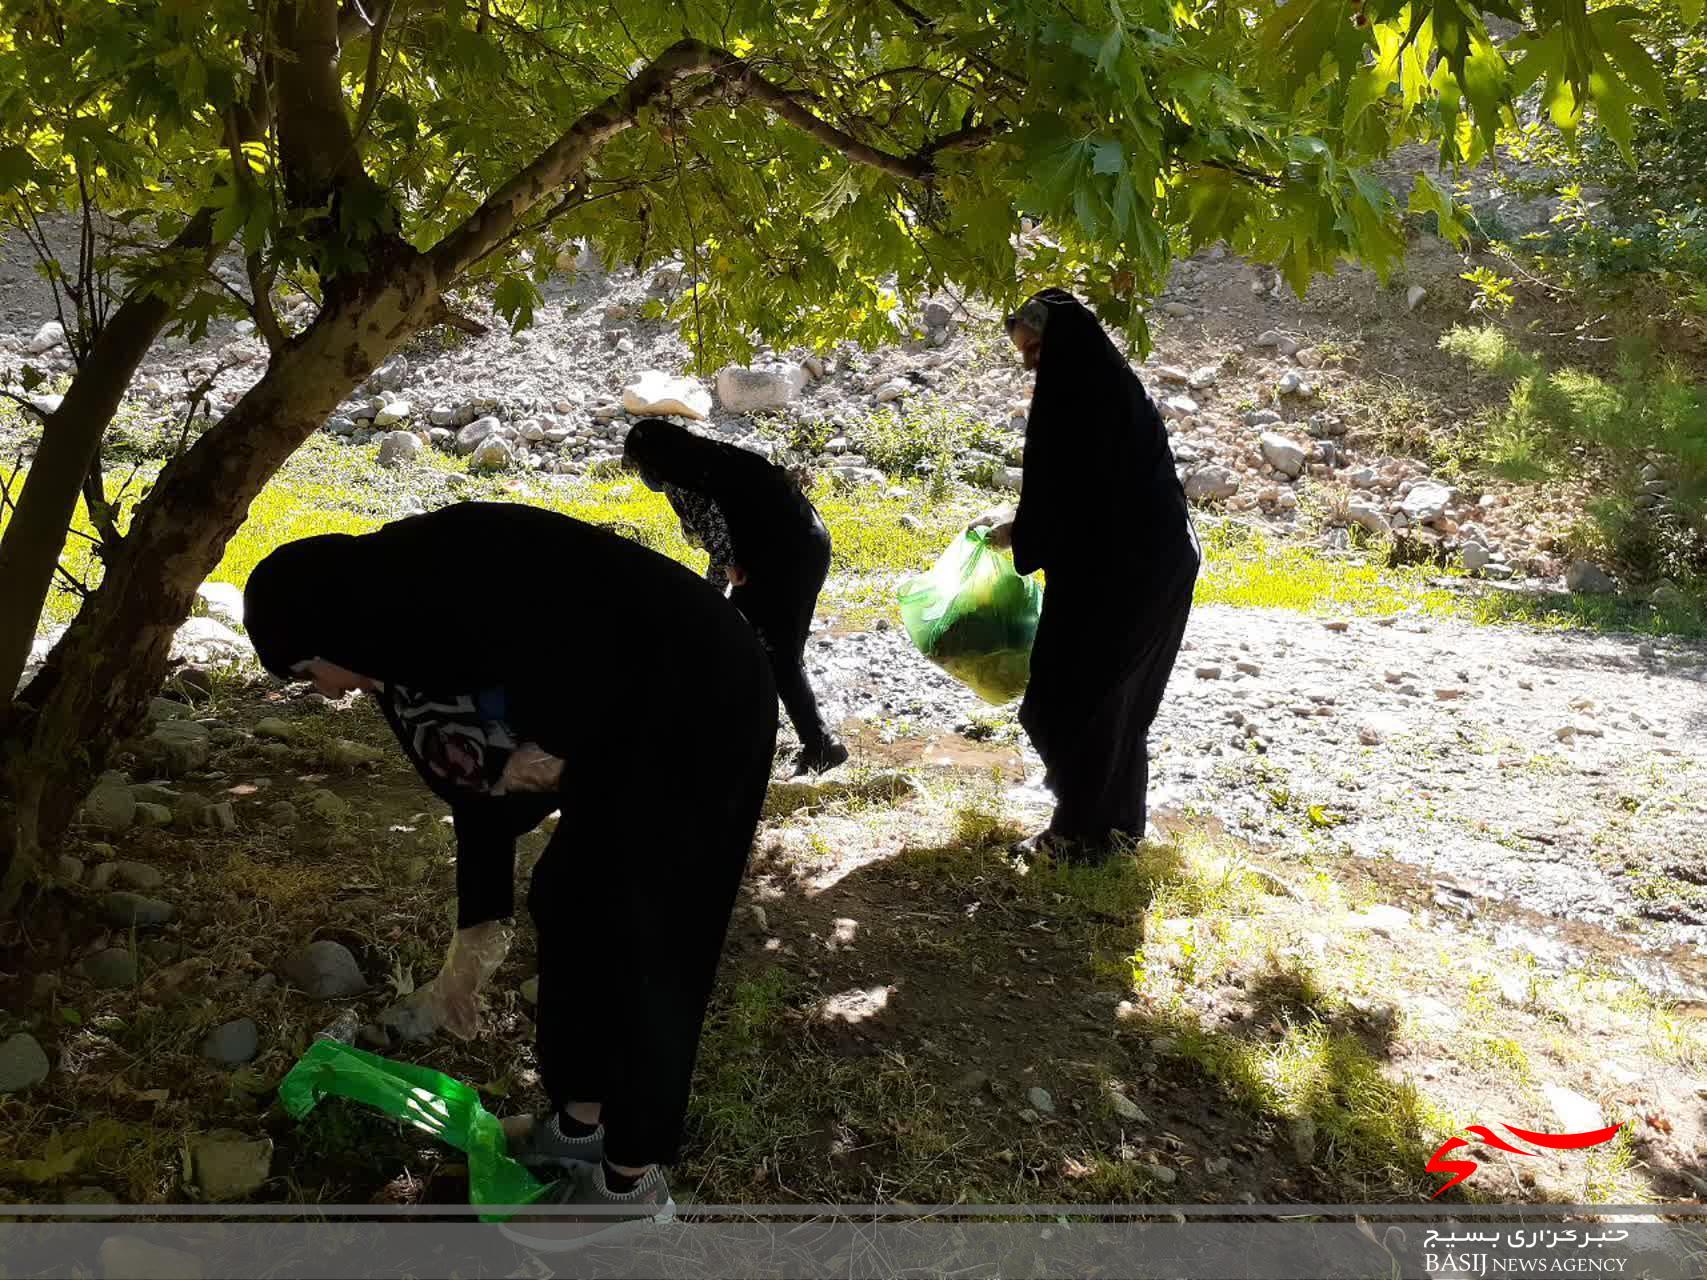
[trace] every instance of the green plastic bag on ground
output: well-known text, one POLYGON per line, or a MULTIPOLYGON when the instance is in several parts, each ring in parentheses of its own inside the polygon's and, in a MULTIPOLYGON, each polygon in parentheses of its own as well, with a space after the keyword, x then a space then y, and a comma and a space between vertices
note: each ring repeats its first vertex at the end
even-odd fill
POLYGON ((987 531, 969 528, 947 548, 931 570, 902 584, 899 596, 904 625, 920 652, 989 703, 1000 705, 1022 694, 1029 680, 1030 656, 1041 610, 1042 589, 1034 580, 1017 574, 1009 556, 989 545, 987 531))
POLYGON ((532 1202, 547 1189, 528 1170, 509 1156, 507 1139, 499 1120, 484 1109, 474 1088, 431 1069, 389 1060, 331 1039, 321 1039, 313 1043, 279 1085, 279 1099, 292 1117, 301 1119, 325 1096, 336 1096, 367 1104, 390 1116, 411 1123, 467 1155, 471 1204, 524 1205, 532 1202))

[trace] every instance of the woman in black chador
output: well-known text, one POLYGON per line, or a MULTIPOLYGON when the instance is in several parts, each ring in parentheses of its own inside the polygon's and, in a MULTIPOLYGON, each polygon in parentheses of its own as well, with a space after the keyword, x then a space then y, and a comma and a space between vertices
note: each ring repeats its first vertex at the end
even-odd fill
POLYGON ((831 545, 828 529, 791 474, 744 448, 704 438, 660 418, 636 422, 625 441, 625 462, 651 488, 667 495, 690 541, 710 554, 706 577, 715 585, 730 584, 730 599, 752 625, 771 662, 777 690, 803 744, 796 773, 823 772, 846 762, 849 753, 824 723, 804 667, 804 654, 817 599, 830 571, 831 545))
POLYGON ((1099 860, 1121 839, 1141 840, 1146 830, 1147 738, 1182 641, 1202 556, 1159 413, 1139 379, 1090 311, 1064 290, 1049 289, 1033 297, 1007 323, 1010 338, 1037 379, 1026 431, 1022 495, 1012 521, 992 531, 996 544, 1010 543, 1019 572, 1045 571, 1047 586, 1020 720, 1042 758, 1057 805, 1049 830, 1026 844, 1068 859, 1099 860))
POLYGON ((570 1203, 630 1207, 647 1218, 669 1213, 672 1202, 658 1166, 675 1159, 698 1042, 731 911, 765 798, 775 746, 778 704, 768 662, 748 625, 721 595, 683 567, 619 536, 548 511, 512 504, 467 503, 395 522, 369 534, 316 536, 281 546, 256 566, 245 588, 245 623, 262 664, 280 678, 310 679, 329 697, 360 689, 372 695, 428 787, 451 806, 456 840, 457 927, 442 972, 417 996, 438 1024, 466 1037, 478 1030, 477 990, 504 959, 513 904, 516 840, 558 809, 562 819, 534 868, 527 904, 538 931, 538 1069, 550 1104, 515 1151, 531 1167, 564 1173, 553 1198, 570 1203))

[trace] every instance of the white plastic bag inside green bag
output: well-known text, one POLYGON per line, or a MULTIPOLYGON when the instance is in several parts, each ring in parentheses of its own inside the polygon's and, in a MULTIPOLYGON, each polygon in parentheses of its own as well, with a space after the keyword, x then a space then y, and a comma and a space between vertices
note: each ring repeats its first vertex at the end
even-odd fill
POLYGON ((991 704, 1004 704, 1023 693, 1029 679, 1030 655, 1041 610, 1042 587, 1016 572, 1009 556, 989 545, 987 530, 969 528, 952 543, 929 571, 905 582, 898 591, 902 617, 910 638, 922 654, 991 704))

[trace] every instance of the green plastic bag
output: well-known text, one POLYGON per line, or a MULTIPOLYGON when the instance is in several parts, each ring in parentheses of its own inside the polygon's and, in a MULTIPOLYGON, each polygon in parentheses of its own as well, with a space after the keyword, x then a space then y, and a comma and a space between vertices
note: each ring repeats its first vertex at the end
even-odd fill
POLYGON ((1022 694, 1029 680, 1030 656, 1041 610, 1042 590, 1038 583, 1017 573, 1009 556, 989 545, 987 531, 969 528, 947 548, 931 570, 902 584, 899 597, 904 626, 920 652, 989 703, 1000 705, 1022 694))
POLYGON ((279 1099, 292 1117, 301 1119, 325 1096, 341 1097, 367 1104, 394 1118, 408 1122, 467 1154, 471 1204, 522 1205, 534 1202, 547 1188, 508 1154, 508 1141, 499 1120, 484 1109, 474 1088, 431 1069, 389 1060, 330 1039, 314 1042, 279 1085, 279 1099))

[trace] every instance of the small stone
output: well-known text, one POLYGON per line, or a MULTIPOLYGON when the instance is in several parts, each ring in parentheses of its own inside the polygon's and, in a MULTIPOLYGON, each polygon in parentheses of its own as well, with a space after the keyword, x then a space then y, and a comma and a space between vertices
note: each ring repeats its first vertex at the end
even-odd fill
POLYGON ((399 466, 417 460, 424 447, 419 436, 409 431, 392 431, 380 438, 377 460, 380 465, 390 467, 399 466))
POLYGON ((27 1033, 17 1033, 0 1044, 0 1095, 21 1092, 43 1082, 47 1077, 50 1069, 47 1056, 37 1041, 27 1033))
POLYGON ((1316 1148, 1317 1126, 1313 1117, 1306 1114, 1292 1118, 1288 1125, 1294 1153, 1302 1164, 1308 1165, 1312 1162, 1316 1148))
POLYGON ((384 758, 384 753, 375 747, 345 739, 339 739, 330 744, 323 752, 323 758, 328 765, 344 768, 354 768, 366 765, 376 764, 384 758))
POLYGON ((351 952, 341 944, 331 940, 322 939, 314 942, 295 953, 282 964, 281 970, 286 979, 314 999, 333 999, 356 995, 367 990, 368 984, 351 952))
POLYGON ((108 881, 139 892, 151 892, 161 887, 165 882, 165 876, 159 869, 145 863, 131 860, 121 860, 102 865, 112 867, 108 881))
POLYGON ((1239 481, 1224 468, 1210 466, 1199 469, 1187 477, 1184 483, 1184 491, 1188 500, 1198 503, 1220 501, 1233 497, 1239 492, 1239 481))
POLYGON ((84 977, 99 989, 115 989, 133 986, 138 980, 137 960, 129 949, 121 947, 109 947, 85 957, 79 967, 84 977))
POLYGON ((481 443, 490 438, 501 429, 502 425, 497 417, 483 414, 461 427, 456 436, 456 448, 459 453, 465 455, 472 454, 481 443))
POLYGON ((171 922, 176 916, 176 909, 170 903, 129 892, 113 892, 105 895, 99 902, 99 916, 112 927, 127 929, 133 927, 158 927, 171 922))
POLYGON ((1219 370, 1213 366, 1203 366, 1193 371, 1186 380, 1187 386, 1193 390, 1203 390, 1213 387, 1218 382, 1219 370))
POLYGON ((25 353, 31 355, 39 355, 63 344, 67 338, 63 326, 58 320, 51 320, 43 323, 25 346, 25 353))
POLYGON ((1165 398, 1159 406, 1164 418, 1177 420, 1195 416, 1199 411, 1200 407, 1194 399, 1183 395, 1176 395, 1165 398))
POLYGON ((1210 1158, 1204 1162, 1205 1173, 1212 1177, 1221 1177, 1230 1171, 1232 1164, 1231 1158, 1222 1156, 1210 1158))
POLYGON ((784 362, 755 367, 729 366, 720 371, 716 378, 717 398, 727 412, 744 414, 780 410, 796 399, 811 377, 803 366, 784 362))
POLYGON ((1156 1163, 1145 1164, 1145 1170, 1152 1179, 1163 1185, 1172 1185, 1177 1181, 1178 1175, 1176 1171, 1166 1166, 1156 1163))
POLYGON ((222 801, 209 805, 203 816, 203 825, 221 833, 229 833, 237 829, 237 820, 233 804, 222 801))
POLYGON ((1569 591, 1585 594, 1614 594, 1618 588, 1616 582, 1599 567, 1585 560, 1576 560, 1568 567, 1565 577, 1565 585, 1569 591))
POLYGON ((1366 746, 1377 746, 1403 734, 1407 727, 1405 721, 1396 716, 1379 713, 1372 713, 1363 719, 1359 726, 1359 741, 1366 746))
POLYGON ((387 401, 375 414, 373 421, 376 428, 394 427, 413 416, 413 406, 410 401, 402 399, 387 401))
POLYGON ((204 668, 186 665, 171 675, 166 687, 168 692, 174 694, 190 705, 201 705, 211 698, 213 690, 213 674, 204 668))
POLYGON ((1460 550, 1459 556, 1461 566, 1466 573, 1478 573, 1487 567, 1492 561, 1492 553, 1482 544, 1475 542, 1468 542, 1460 550))
POLYGON ((1401 510, 1408 520, 1414 523, 1424 523, 1440 519, 1457 496, 1456 490, 1430 482, 1424 482, 1413 486, 1401 504, 1401 510))
POLYGON ((522 999, 530 1005, 537 1005, 538 999, 539 978, 535 976, 524 980, 519 986, 518 990, 522 999))
POLYGON ((289 802, 283 800, 272 803, 266 810, 268 821, 275 827, 283 828, 295 825, 299 816, 296 807, 289 802))
POLYGON ((1218 665, 1204 665, 1196 668, 1195 673, 1197 678, 1203 680, 1219 680, 1222 675, 1222 667, 1218 665))
POLYGON ((1466 688, 1459 686, 1439 686, 1434 691, 1436 699, 1443 702, 1460 700, 1468 696, 1470 691, 1466 688))
POLYGON ((1308 399, 1314 397, 1315 389, 1299 370, 1289 370, 1280 378, 1276 388, 1280 395, 1308 399))
POLYGON ((169 826, 173 819, 173 809, 163 804, 144 802, 139 802, 136 811, 136 821, 138 825, 153 828, 169 826))
POLYGON ((211 753, 210 731, 197 721, 175 720, 160 723, 137 746, 137 757, 168 777, 178 777, 206 766, 211 753))
POLYGON ((1257 347, 1275 349, 1283 356, 1291 357, 1298 349, 1298 344, 1278 330, 1270 329, 1259 334, 1255 341, 1257 347))
POLYGON ((1414 312, 1427 297, 1427 290, 1419 285, 1413 285, 1407 290, 1406 299, 1407 310, 1414 312))
POLYGON ((1303 471, 1307 457, 1305 449, 1297 443, 1277 433, 1267 432, 1260 437, 1259 444, 1264 459, 1278 471, 1289 477, 1295 478, 1303 471))
POLYGON ((254 724, 252 731, 256 737, 285 742, 292 742, 298 734, 295 726, 288 721, 277 717, 265 717, 254 724))
POLYGON ((78 858, 68 854, 59 854, 55 860, 55 873, 58 879, 67 884, 76 884, 81 882, 86 872, 85 864, 78 858))
POLYGON ((510 443, 494 434, 481 441, 475 448, 470 458, 470 466, 480 470, 493 471, 507 469, 515 464, 516 454, 510 443))
POLYGON ((135 819, 136 800, 127 786, 111 783, 103 783, 96 786, 84 801, 82 813, 85 821, 102 830, 110 832, 121 832, 127 829, 135 819))
POLYGON ((202 1040, 201 1051, 203 1056, 222 1065, 237 1066, 248 1062, 254 1058, 258 1050, 258 1027, 252 1019, 244 1017, 226 1023, 214 1029, 202 1040))
POLYGON ((1032 1108, 1042 1115, 1049 1115, 1054 1113, 1056 1109, 1054 1101, 1049 1092, 1039 1087, 1034 1086, 1027 1090, 1027 1098, 1032 1108))
POLYGON ((1107 1091, 1109 1106, 1119 1118, 1129 1123, 1149 1125, 1150 1121, 1146 1113, 1116 1088, 1110 1086, 1107 1091))
POLYGON ((1240 661, 1235 664, 1235 670, 1242 674, 1253 677, 1260 676, 1263 668, 1258 663, 1251 661, 1240 661))
POLYGON ((189 1144, 190 1179, 206 1201, 223 1202, 245 1198, 259 1190, 269 1179, 273 1145, 271 1139, 250 1139, 240 1133, 229 1130, 217 1130, 210 1134, 196 1137, 189 1144))
POLYGON ((303 802, 309 814, 324 821, 331 822, 341 821, 349 816, 350 808, 347 802, 333 792, 323 789, 313 789, 303 795, 303 802))

